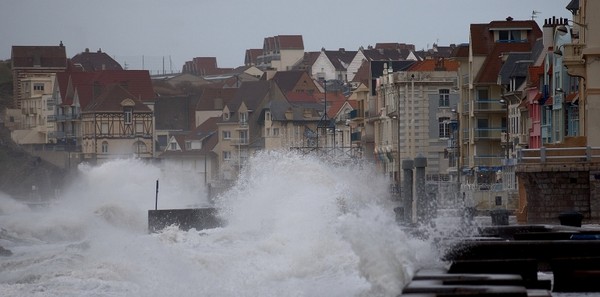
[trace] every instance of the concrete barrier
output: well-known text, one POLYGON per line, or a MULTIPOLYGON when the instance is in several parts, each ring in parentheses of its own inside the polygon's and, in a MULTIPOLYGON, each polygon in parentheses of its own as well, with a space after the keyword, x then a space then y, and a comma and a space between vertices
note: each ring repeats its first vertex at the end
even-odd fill
POLYGON ((188 230, 194 228, 198 230, 214 228, 221 226, 223 224, 218 217, 218 211, 214 208, 193 208, 189 209, 175 209, 153 210, 148 210, 148 228, 149 232, 157 232, 169 226, 174 225, 178 226, 182 230, 188 230))

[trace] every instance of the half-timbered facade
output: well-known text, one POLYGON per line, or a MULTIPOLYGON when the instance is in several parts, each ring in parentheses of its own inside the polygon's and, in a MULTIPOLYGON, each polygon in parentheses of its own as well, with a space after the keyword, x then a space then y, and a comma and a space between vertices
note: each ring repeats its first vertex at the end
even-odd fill
POLYGON ((84 159, 93 163, 100 163, 109 159, 128 158, 134 157, 139 158, 153 158, 153 111, 119 84, 109 86, 82 111, 82 150, 84 159))

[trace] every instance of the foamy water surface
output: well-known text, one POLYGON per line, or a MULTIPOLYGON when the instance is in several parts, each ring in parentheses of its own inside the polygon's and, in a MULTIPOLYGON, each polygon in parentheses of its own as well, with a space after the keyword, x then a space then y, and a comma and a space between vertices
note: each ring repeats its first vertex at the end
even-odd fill
POLYGON ((438 257, 431 244, 407 236, 395 223, 386 181, 369 168, 351 164, 331 165, 318 159, 280 152, 268 152, 251 158, 238 183, 214 202, 227 224, 222 228, 184 231, 171 227, 158 234, 147 234, 147 209, 154 209, 155 183, 160 179, 159 208, 182 208, 210 205, 203 188, 171 173, 166 174, 157 167, 134 160, 118 160, 96 167, 81 167, 79 176, 73 186, 63 191, 62 197, 47 208, 32 209, 5 196, 0 197, 0 245, 12 251, 12 256, 0 258, 0 296, 396 296, 418 267, 435 265, 438 257))

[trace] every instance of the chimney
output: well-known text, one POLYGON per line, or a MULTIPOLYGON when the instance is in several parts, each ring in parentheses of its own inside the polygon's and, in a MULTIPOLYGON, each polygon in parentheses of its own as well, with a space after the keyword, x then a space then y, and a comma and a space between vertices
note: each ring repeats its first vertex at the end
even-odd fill
POLYGON ((506 21, 513 21, 513 18, 510 16, 509 15, 506 19, 506 21))

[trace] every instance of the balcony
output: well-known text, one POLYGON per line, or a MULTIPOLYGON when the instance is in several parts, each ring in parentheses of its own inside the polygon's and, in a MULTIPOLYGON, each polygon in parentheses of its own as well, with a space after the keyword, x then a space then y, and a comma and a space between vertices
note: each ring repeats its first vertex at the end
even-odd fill
POLYGON ((502 103, 501 104, 499 99, 481 99, 474 102, 474 106, 473 109, 474 113, 487 113, 496 112, 494 113, 501 112, 506 112, 506 108, 502 103))
POLYGON ((352 142, 356 141, 360 141, 361 139, 361 132, 355 132, 351 133, 351 140, 352 142))
POLYGON ((248 145, 249 143, 249 142, 248 138, 235 138, 237 139, 231 138, 231 144, 234 145, 248 145))
POLYGON ((506 129, 502 128, 478 128, 473 130, 475 140, 500 140, 502 135, 503 135, 502 132, 506 129))
POLYGON ((586 68, 585 61, 583 58, 583 50, 586 44, 564 44, 562 53, 563 55, 563 64, 567 67, 567 71, 571 76, 575 76, 585 78, 586 74, 586 68))

